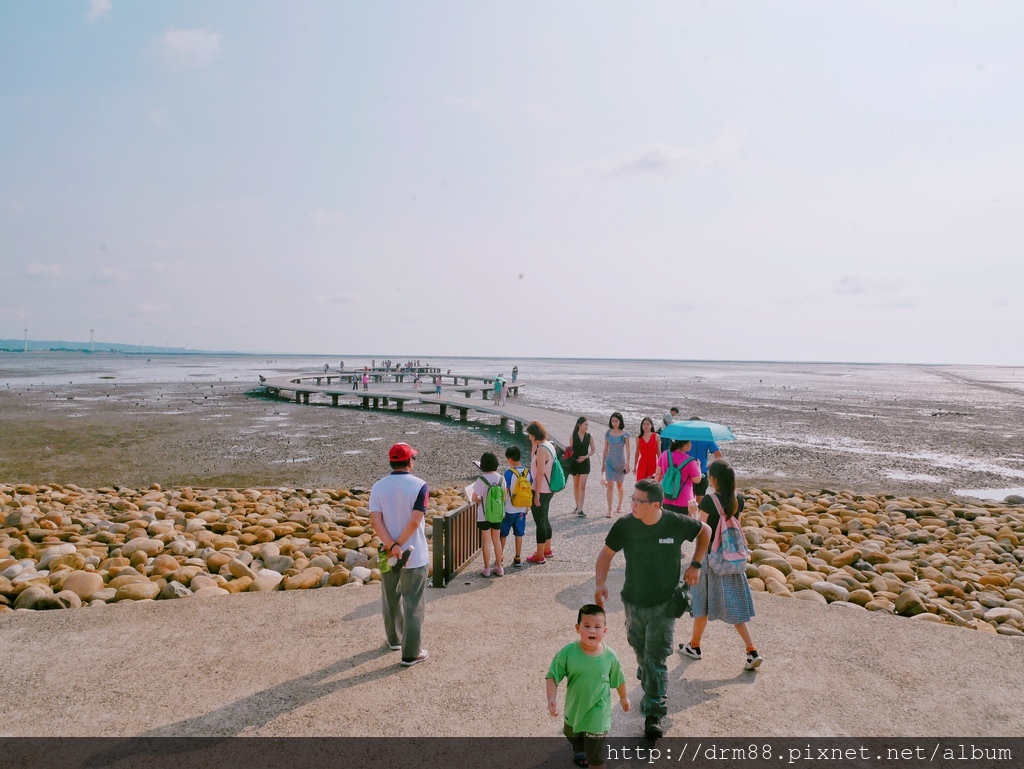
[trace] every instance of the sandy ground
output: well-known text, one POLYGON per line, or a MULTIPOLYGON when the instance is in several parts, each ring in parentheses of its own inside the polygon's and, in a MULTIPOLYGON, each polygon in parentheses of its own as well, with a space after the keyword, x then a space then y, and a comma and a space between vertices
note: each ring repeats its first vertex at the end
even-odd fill
MULTIPOLYGON (((191 736, 557 736, 561 724, 546 713, 543 679, 552 654, 572 639, 576 608, 593 594, 591 574, 544 572, 538 567, 496 581, 470 577, 444 589, 429 590, 425 642, 432 658, 408 670, 383 646, 378 593, 368 588, 338 588, 147 604, 122 604, 76 611, 27 613, 0 617, 0 651, 6 671, 0 680, 4 735, 191 736)), ((695 663, 677 654, 670 659, 669 736, 1013 736, 1024 730, 1019 694, 1024 683, 1024 643, 916 621, 757 594, 753 630, 766 659, 758 673, 743 672, 743 646, 731 628, 713 622, 704 640, 705 659, 695 663)), ((618 600, 614 601, 606 642, 621 655, 633 704, 641 699, 618 600)), ((638 709, 624 714, 615 706, 612 735, 640 736, 643 722, 638 709)), ((677 626, 678 640, 688 632, 688 618, 677 626)))
MULTIPOLYGON (((18 612, 0 617, 2 736, 61 735, 558 735, 560 725, 545 713, 543 675, 554 651, 572 639, 575 610, 593 595, 592 568, 609 523, 602 517, 571 517, 572 493, 565 492, 553 504, 556 560, 487 581, 470 569, 445 590, 430 590, 425 639, 432 660, 406 671, 384 650, 376 590, 355 587, 53 612, 18 612)), ((513 440, 493 428, 461 426, 424 417, 305 406, 251 397, 240 383, 195 385, 66 386, 57 391, 0 389, 0 477, 9 482, 146 485, 339 487, 368 485, 385 471, 384 452, 392 440, 408 440, 423 451, 418 470, 433 486, 459 485, 475 475, 470 461, 513 440)), ((1019 697, 1024 683, 1024 642, 924 622, 756 594, 755 640, 767 660, 756 675, 742 671, 743 649, 733 630, 714 622, 705 637, 705 660, 671 659, 670 736, 713 735, 1019 735, 1024 729, 1019 697)), ((937 493, 930 482, 885 478, 891 455, 736 444, 729 449, 739 465, 765 470, 740 479, 746 485, 775 478, 775 485, 937 493)), ((887 440, 899 445, 954 445, 963 426, 950 417, 937 426, 923 400, 910 415, 883 414, 887 440)), ((634 660, 624 637, 622 608, 615 599, 608 638, 630 674, 634 660)), ((768 397, 760 407, 729 406, 783 434, 779 406, 768 397)), ((643 727, 638 710, 625 715, 615 708, 613 735, 637 735, 643 727)), ((995 424, 1006 416, 965 401, 963 408, 995 424)), ((983 483, 984 474, 968 468, 961 481, 983 483)), ((1015 394, 991 391, 992 398, 1018 404, 1015 394)), ((587 508, 600 507, 593 481, 587 508)), ((683 641, 690 622, 684 618, 676 631, 683 641)), ((640 690, 627 674, 635 705, 640 690)), ((611 577, 621 581, 621 558, 611 577)), ((998 430, 993 442, 1011 440, 998 430)), ((1000 451, 986 445, 969 452, 1000 451)))
MULTIPOLYGON (((947 496, 955 489, 1024 486, 1023 419, 1024 371, 941 368, 773 365, 763 374, 751 363, 718 379, 692 378, 679 393, 668 394, 659 378, 600 376, 597 362, 594 376, 578 383, 556 378, 530 383, 525 398, 531 404, 572 413, 578 408, 591 415, 591 429, 600 440, 609 411, 622 410, 630 427, 645 413, 658 418, 669 402, 679 404, 684 416, 697 415, 733 426, 741 440, 724 446, 742 485, 947 496)), ((387 470, 383 454, 391 443, 404 439, 422 450, 419 472, 434 486, 461 485, 474 476, 471 461, 488 449, 500 454, 514 438, 486 420, 466 426, 425 413, 375 412, 254 397, 247 382, 228 382, 27 386, 17 380, 0 388, 0 477, 9 482, 61 482, 91 487, 120 484, 135 487, 156 483, 202 487, 266 486, 367 486, 387 470)))

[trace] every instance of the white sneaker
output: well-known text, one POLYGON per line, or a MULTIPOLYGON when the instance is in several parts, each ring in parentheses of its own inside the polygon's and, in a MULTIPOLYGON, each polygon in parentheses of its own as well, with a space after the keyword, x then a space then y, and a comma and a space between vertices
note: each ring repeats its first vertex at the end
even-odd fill
POLYGON ((754 670, 762 663, 763 659, 758 653, 756 649, 754 651, 747 653, 745 666, 744 667, 745 670, 754 670))
POLYGON ((700 647, 692 647, 688 641, 684 644, 680 644, 679 651, 683 654, 694 659, 698 660, 702 659, 702 653, 700 647))

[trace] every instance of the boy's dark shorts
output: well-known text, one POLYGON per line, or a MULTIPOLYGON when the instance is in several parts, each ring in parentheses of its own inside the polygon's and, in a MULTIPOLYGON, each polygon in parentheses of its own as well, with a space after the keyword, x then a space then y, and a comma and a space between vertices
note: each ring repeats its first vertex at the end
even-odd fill
POLYGON ((574 732, 568 723, 564 723, 563 733, 572 745, 574 752, 585 752, 590 766, 602 766, 605 762, 605 755, 606 733, 596 734, 581 732, 574 732))
POLYGON ((477 526, 478 530, 482 531, 495 530, 500 530, 501 526, 501 522, 492 523, 492 522, 485 520, 483 521, 477 521, 477 526))
POLYGON ((693 489, 695 496, 703 496, 705 495, 709 485, 708 477, 706 473, 705 473, 700 481, 693 484, 693 489))

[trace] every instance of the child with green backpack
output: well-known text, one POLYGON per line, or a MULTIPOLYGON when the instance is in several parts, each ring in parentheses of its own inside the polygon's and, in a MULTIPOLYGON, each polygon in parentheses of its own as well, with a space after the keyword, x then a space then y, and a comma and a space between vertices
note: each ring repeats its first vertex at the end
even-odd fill
POLYGON ((494 576, 503 576, 503 555, 500 534, 501 525, 504 518, 506 496, 504 479, 498 471, 499 464, 496 455, 490 452, 484 452, 480 460, 480 468, 483 474, 476 480, 473 486, 472 501, 478 504, 477 527, 481 532, 483 556, 483 565, 482 576, 488 577, 492 576, 491 561, 491 552, 493 547, 494 559, 494 576))

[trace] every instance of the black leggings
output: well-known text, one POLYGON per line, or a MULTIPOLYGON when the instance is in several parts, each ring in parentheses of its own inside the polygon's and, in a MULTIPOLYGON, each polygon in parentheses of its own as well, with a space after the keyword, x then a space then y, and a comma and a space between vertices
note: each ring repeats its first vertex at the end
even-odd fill
POLYGON ((531 511, 536 527, 536 539, 538 544, 546 542, 552 538, 552 528, 549 519, 549 505, 553 495, 551 492, 547 493, 539 493, 540 500, 540 504, 531 507, 531 511))

